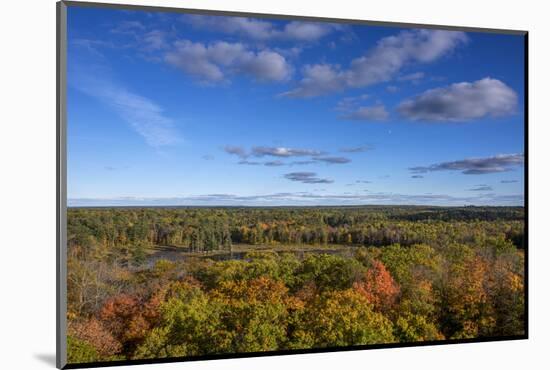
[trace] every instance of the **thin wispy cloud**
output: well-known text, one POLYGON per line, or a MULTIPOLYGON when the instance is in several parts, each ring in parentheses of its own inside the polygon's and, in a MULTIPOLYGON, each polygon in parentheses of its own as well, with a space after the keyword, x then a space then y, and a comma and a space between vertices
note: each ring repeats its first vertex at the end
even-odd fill
POLYGON ((227 153, 241 158, 239 164, 250 165, 262 165, 270 167, 305 165, 318 163, 333 164, 345 164, 351 162, 351 159, 339 156, 324 156, 325 152, 319 150, 306 148, 277 147, 259 146, 254 146, 248 152, 244 147, 228 145, 222 149, 227 153), (251 157, 257 158, 270 157, 285 159, 296 157, 311 157, 307 160, 298 160, 286 162, 279 159, 265 162, 253 161, 247 159, 251 157))
POLYGON ((504 184, 518 183, 520 181, 516 180, 501 180, 500 182, 504 184))
POLYGON ((129 20, 125 20, 117 23, 110 31, 111 33, 116 34, 120 34, 129 35, 127 34, 135 35, 136 32, 145 30, 146 27, 139 21, 129 20))
POLYGON ((110 41, 100 40, 81 38, 74 38, 69 41, 70 46, 74 46, 84 51, 94 58, 104 59, 104 53, 99 49, 111 49, 116 46, 110 41))
POLYGON ((366 94, 361 94, 363 95, 355 96, 351 96, 345 97, 339 100, 335 109, 338 111, 348 112, 358 108, 361 102, 370 98, 370 95, 366 94))
POLYGON ((424 78, 425 76, 424 72, 414 72, 416 73, 412 73, 404 75, 403 75, 397 78, 398 81, 409 81, 416 82, 424 78))
POLYGON ((117 167, 115 166, 106 166, 103 168, 107 171, 117 171, 124 170, 128 168, 128 166, 117 167))
POLYGON ((315 157, 314 160, 320 162, 322 162, 328 164, 345 164, 351 162, 351 159, 344 157, 315 157))
POLYGON ((322 183, 329 184, 334 182, 333 180, 324 178, 319 178, 315 172, 293 172, 284 175, 285 178, 292 181, 305 183, 308 184, 318 184, 322 183))
POLYGON ((297 166, 304 165, 308 165, 316 163, 315 161, 311 160, 305 160, 303 161, 293 161, 289 163, 290 166, 299 165, 297 166))
POLYGON ((385 121, 389 118, 389 114, 386 109, 384 105, 380 104, 375 104, 377 105, 360 107, 356 110, 352 111, 340 116, 341 119, 359 121, 366 121, 381 122, 385 121))
POLYGON ((514 154, 502 154, 491 157, 481 158, 472 158, 455 161, 438 163, 427 166, 421 166, 408 168, 410 171, 417 174, 439 171, 458 171, 468 175, 480 175, 484 174, 506 172, 511 170, 524 164, 524 155, 519 153, 514 154))
POLYGON ((242 160, 237 163, 240 165, 250 165, 255 166, 262 165, 262 163, 257 161, 242 160))
POLYGON ((235 155, 241 158, 245 158, 249 156, 248 155, 243 147, 239 146, 226 145, 223 149, 226 153, 233 155, 235 155))
POLYGON ((315 156, 323 154, 323 152, 318 150, 302 148, 276 147, 257 146, 252 148, 251 155, 258 157, 268 156, 281 157, 290 157, 311 156, 315 156))
POLYGON ((73 64, 69 72, 69 85, 73 88, 96 99, 113 110, 117 115, 142 137, 148 145, 157 148, 176 144, 182 140, 181 136, 176 127, 175 121, 166 115, 163 108, 152 100, 129 89, 121 83, 110 77, 111 73, 108 67, 99 65, 82 66, 73 64))
POLYGON ((275 161, 269 161, 264 163, 264 166, 275 167, 280 166, 284 166, 285 164, 284 162, 277 160, 275 161))
POLYGON ((365 193, 328 194, 323 191, 326 189, 319 189, 324 193, 296 192, 285 192, 250 195, 243 195, 220 193, 180 197, 160 198, 134 197, 104 198, 71 198, 67 201, 70 207, 87 206, 159 206, 168 205, 172 206, 205 205, 228 205, 235 206, 240 205, 244 206, 249 205, 275 206, 286 205, 357 205, 380 204, 387 205, 400 204, 459 206, 468 205, 523 205, 524 200, 522 194, 499 195, 492 193, 486 193, 468 197, 429 193, 421 194, 409 194, 382 192, 363 194, 365 193))
POLYGON ((463 82, 444 87, 429 90, 417 96, 402 102, 397 109, 401 116, 416 121, 439 122, 462 122, 485 117, 498 117, 512 114, 517 110, 518 98, 517 93, 508 86, 499 80, 488 77, 474 82, 463 82))
POLYGON ((339 151, 343 153, 359 153, 369 151, 374 149, 374 147, 370 145, 360 145, 362 146, 346 147, 340 148, 339 151))
POLYGON ((163 50, 168 49, 172 40, 174 39, 175 33, 173 29, 158 29, 159 24, 154 22, 152 24, 148 22, 132 21, 119 21, 110 31, 110 33, 120 37, 118 47, 124 49, 133 48, 148 55, 139 55, 147 60, 161 61, 160 59, 152 56, 151 54, 163 50))
POLYGON ((395 93, 399 91, 399 87, 398 87, 394 85, 390 85, 386 87, 386 91, 390 93, 395 93))
POLYGON ((149 51, 154 51, 166 49, 169 47, 169 43, 167 39, 167 33, 159 30, 153 30, 144 34, 141 38, 141 40, 143 43, 142 49, 149 51))
POLYGON ((419 30, 415 31, 403 31, 396 35, 383 38, 378 42, 376 46, 361 57, 353 59, 347 69, 342 69, 339 65, 326 63, 306 65, 302 71, 303 78, 299 82, 297 87, 281 94, 281 96, 296 98, 304 98, 330 94, 347 89, 364 87, 391 80, 398 74, 403 67, 410 63, 429 63, 441 58, 451 52, 459 46, 467 42, 467 36, 464 32, 436 30, 419 30))
POLYGON ((479 185, 477 185, 474 187, 467 190, 471 191, 493 191, 493 188, 491 186, 483 184, 479 185))

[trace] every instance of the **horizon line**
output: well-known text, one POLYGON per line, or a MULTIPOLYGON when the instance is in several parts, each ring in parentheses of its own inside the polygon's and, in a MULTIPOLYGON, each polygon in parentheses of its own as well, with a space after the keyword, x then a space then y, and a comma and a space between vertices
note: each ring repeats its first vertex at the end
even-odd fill
POLYGON ((471 204, 457 205, 441 205, 419 204, 336 204, 332 205, 67 205, 67 208, 149 208, 291 208, 310 208, 323 207, 327 208, 346 207, 426 207, 449 208, 525 208, 525 205, 475 205, 471 204))

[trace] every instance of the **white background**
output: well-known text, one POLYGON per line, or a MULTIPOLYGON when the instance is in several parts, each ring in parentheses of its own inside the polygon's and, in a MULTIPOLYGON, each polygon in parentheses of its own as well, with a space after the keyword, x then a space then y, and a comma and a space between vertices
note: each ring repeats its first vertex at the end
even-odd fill
MULTIPOLYGON (((0 298, 0 369, 28 369, 53 368, 55 355, 55 47, 55 0, 12 0, 3 2, 0 25, 1 50, 0 171, 0 223, 1 227, 0 298)), ((490 369, 549 368, 550 332, 549 278, 550 248, 546 226, 550 209, 548 201, 548 170, 549 96, 550 40, 548 13, 545 1, 467 0, 385 0, 381 1, 339 0, 333 1, 255 0, 126 0, 134 4, 270 13, 481 27, 521 29, 530 31, 529 95, 530 129, 530 203, 530 340, 521 341, 362 351, 143 366, 139 368, 180 369, 233 369, 237 370, 278 369, 352 369, 405 367, 409 369, 490 369)))

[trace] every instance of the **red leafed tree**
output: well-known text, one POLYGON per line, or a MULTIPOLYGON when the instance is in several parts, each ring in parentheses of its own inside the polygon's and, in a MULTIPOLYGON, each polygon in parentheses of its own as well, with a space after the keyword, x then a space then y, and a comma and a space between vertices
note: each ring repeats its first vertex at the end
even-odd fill
POLYGON ((123 345, 126 351, 131 351, 144 337, 150 328, 150 325, 146 317, 144 317, 145 305, 137 297, 125 294, 121 294, 112 298, 105 303, 100 313, 100 318, 113 334, 123 345))
POLYGON ((83 321, 70 322, 68 329, 69 335, 86 342, 95 348, 100 355, 104 357, 112 356, 121 350, 121 346, 120 342, 116 340, 110 332, 104 327, 100 321, 95 318, 91 318, 83 321))
POLYGON ((390 273, 381 261, 373 260, 370 268, 365 274, 361 281, 354 283, 354 287, 360 294, 364 295, 371 304, 373 304, 375 309, 379 311, 388 311, 394 306, 400 291, 399 285, 394 280, 390 273))

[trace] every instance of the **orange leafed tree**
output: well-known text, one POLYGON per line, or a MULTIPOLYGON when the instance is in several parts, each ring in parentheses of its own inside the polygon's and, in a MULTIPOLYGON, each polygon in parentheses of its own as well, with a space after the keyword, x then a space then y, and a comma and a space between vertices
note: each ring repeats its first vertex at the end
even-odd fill
POLYGON ((375 310, 382 311, 387 311, 394 307, 400 291, 399 285, 395 281, 383 263, 377 260, 373 260, 370 268, 365 274, 361 281, 354 283, 354 289, 365 297, 374 306, 375 310))

